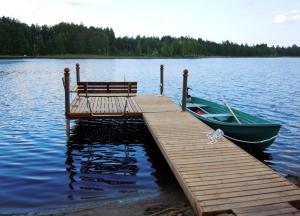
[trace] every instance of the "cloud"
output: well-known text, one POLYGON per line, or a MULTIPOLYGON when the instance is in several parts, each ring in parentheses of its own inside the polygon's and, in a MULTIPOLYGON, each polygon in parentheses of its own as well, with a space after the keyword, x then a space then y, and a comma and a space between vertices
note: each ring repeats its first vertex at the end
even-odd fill
POLYGON ((65 3, 71 5, 76 5, 80 6, 89 5, 106 4, 112 2, 110 1, 112 0, 64 0, 65 3))
POLYGON ((277 15, 273 18, 273 23, 278 24, 288 23, 293 22, 300 21, 300 11, 291 11, 290 13, 285 15, 281 14, 277 15))

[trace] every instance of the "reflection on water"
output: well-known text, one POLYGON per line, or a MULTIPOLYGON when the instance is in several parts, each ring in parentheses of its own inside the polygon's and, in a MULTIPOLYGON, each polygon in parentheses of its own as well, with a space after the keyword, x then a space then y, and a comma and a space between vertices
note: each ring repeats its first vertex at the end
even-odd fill
POLYGON ((164 165, 164 175, 160 174, 157 164, 165 164, 161 155, 156 147, 154 142, 144 124, 141 120, 109 120, 102 120, 90 122, 86 121, 78 121, 73 128, 66 152, 66 160, 67 170, 69 174, 69 193, 68 198, 72 200, 80 200, 100 198, 112 198, 130 194, 137 194, 153 193, 160 186, 164 186, 164 182, 175 183, 174 177, 168 167, 164 165))

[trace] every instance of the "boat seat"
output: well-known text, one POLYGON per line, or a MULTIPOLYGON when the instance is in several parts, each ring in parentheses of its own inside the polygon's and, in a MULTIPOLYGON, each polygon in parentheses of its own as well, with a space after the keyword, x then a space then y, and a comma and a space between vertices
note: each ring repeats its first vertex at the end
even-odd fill
POLYGON ((233 115, 228 113, 225 113, 221 114, 206 114, 200 115, 207 118, 222 117, 232 117, 233 115))
POLYGON ((198 107, 207 107, 209 105, 201 104, 197 104, 198 107))
POLYGON ((190 108, 191 107, 199 107, 199 108, 203 107, 207 107, 209 105, 201 104, 191 104, 190 108))

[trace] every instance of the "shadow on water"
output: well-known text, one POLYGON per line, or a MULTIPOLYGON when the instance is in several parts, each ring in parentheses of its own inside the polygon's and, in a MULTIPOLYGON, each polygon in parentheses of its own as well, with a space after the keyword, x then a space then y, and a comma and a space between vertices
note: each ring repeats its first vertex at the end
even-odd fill
POLYGON ((260 161, 269 166, 272 165, 272 155, 269 153, 265 151, 258 148, 254 148, 248 145, 247 146, 239 144, 235 144, 237 145, 244 150, 253 156, 260 161))
POLYGON ((141 194, 150 195, 160 190, 169 185, 177 185, 176 181, 173 175, 142 120, 115 120, 110 119, 98 121, 78 121, 74 126, 67 146, 66 157, 67 172, 69 173, 69 193, 68 198, 72 200, 80 200, 100 198, 119 198, 123 195, 134 194, 141 194))

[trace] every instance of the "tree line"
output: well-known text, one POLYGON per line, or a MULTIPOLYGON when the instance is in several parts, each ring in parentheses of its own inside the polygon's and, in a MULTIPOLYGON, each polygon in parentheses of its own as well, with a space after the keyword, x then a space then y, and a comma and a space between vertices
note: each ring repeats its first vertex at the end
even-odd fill
POLYGON ((220 43, 188 37, 174 37, 168 36, 160 37, 147 37, 143 36, 131 37, 115 37, 113 29, 109 28, 87 27, 82 24, 65 23, 63 22, 53 26, 28 25, 12 18, 6 17, 0 18, 0 55, 22 55, 35 56, 52 55, 75 54, 75 55, 90 54, 108 56, 136 56, 159 57, 189 57, 212 56, 300 56, 300 47, 294 45, 290 47, 270 46, 266 44, 251 45, 245 44, 239 44, 228 41, 220 43))

